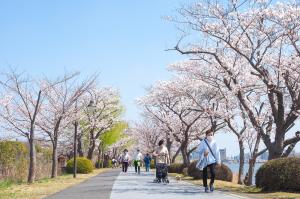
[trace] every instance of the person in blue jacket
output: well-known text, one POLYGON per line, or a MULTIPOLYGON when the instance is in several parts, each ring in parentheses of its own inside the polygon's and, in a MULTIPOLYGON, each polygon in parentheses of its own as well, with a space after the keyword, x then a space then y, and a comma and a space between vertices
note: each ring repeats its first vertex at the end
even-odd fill
POLYGON ((147 172, 151 171, 150 170, 151 158, 149 154, 148 152, 144 158, 144 160, 146 171, 147 172))
POLYGON ((220 156, 220 152, 216 142, 214 139, 214 132, 211 130, 207 130, 206 133, 206 137, 201 142, 198 149, 199 156, 199 160, 197 164, 197 168, 203 171, 203 185, 205 189, 205 192, 209 193, 209 189, 212 193, 214 190, 215 171, 215 167, 217 164, 221 164, 220 156), (208 175, 207 176, 208 171, 208 167, 210 169, 211 179, 208 189, 207 181, 208 175))

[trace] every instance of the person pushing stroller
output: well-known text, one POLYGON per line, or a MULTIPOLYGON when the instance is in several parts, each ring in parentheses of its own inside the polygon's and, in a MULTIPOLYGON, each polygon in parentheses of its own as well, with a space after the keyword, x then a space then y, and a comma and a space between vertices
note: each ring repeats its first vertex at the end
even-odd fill
POLYGON ((156 157, 156 179, 153 181, 158 183, 162 182, 169 183, 168 176, 168 166, 170 163, 169 152, 166 146, 164 146, 164 140, 160 140, 158 144, 159 145, 158 147, 153 154, 154 157, 156 157))

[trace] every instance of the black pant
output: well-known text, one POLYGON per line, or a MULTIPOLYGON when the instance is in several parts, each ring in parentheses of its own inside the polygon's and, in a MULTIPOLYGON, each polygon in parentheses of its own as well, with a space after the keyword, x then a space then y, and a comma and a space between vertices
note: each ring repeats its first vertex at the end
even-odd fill
POLYGON ((215 177, 215 165, 217 164, 213 163, 215 164, 211 164, 204 168, 203 171, 203 183, 204 187, 207 187, 208 171, 207 172, 208 168, 210 169, 211 179, 210 184, 212 185, 214 183, 215 177))
POLYGON ((122 171, 126 173, 128 168, 129 163, 127 162, 123 162, 122 165, 122 171))

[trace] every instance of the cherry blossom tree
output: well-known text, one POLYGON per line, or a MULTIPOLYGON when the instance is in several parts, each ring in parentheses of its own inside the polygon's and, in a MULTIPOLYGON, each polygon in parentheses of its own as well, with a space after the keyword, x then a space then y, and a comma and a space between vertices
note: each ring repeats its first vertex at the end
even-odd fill
MULTIPOLYGON (((43 108, 38 118, 37 123, 38 127, 45 133, 52 144, 52 168, 51 177, 54 178, 57 176, 57 168, 58 162, 57 154, 58 142, 61 136, 65 132, 64 130, 69 128, 72 126, 72 122, 76 119, 75 108, 75 104, 82 95, 89 89, 92 87, 96 77, 92 77, 78 84, 78 73, 73 73, 75 74, 67 75, 67 74, 63 77, 64 81, 60 84, 55 85, 50 87, 45 93, 45 101, 42 106, 43 108)), ((50 85, 54 84, 49 80, 44 80, 45 84, 50 85)))
MULTIPOLYGON (((210 96, 209 89, 202 85, 201 89, 205 92, 197 92, 193 84, 185 79, 175 79, 168 82, 161 82, 149 89, 149 93, 147 96, 140 100, 140 104, 144 106, 147 111, 153 115, 164 124, 172 134, 173 139, 180 144, 180 150, 183 157, 184 164, 187 166, 190 162, 189 157, 190 153, 196 149, 196 146, 190 150, 188 150, 189 143, 200 138, 200 135, 213 126, 217 126, 214 120, 211 120, 212 112, 212 108, 209 106, 215 106, 210 100, 214 98, 210 96)), ((199 89, 199 84, 195 87, 199 89)), ((192 83, 200 83, 196 81, 192 83)))
POLYGON ((2 87, 2 93, 6 93, 5 97, 1 99, 1 105, 0 117, 6 122, 3 126, 6 131, 15 133, 26 138, 29 144, 29 164, 28 183, 33 183, 35 178, 36 166, 36 159, 35 140, 37 139, 36 134, 36 122, 39 114, 40 114, 45 92, 51 87, 62 82, 58 80, 51 85, 45 85, 42 80, 40 82, 29 77, 26 77, 22 74, 18 73, 14 70, 10 69, 12 71, 3 73, 0 83, 2 87))
POLYGON ((299 115, 298 111, 300 107, 299 82, 299 20, 300 16, 299 5, 295 2, 282 3, 278 2, 258 1, 247 0, 243 1, 228 1, 222 4, 217 1, 211 0, 184 6, 179 10, 180 19, 173 19, 176 21, 186 25, 185 27, 191 34, 195 41, 193 32, 200 36, 200 42, 189 43, 185 47, 181 47, 183 42, 182 38, 174 49, 183 54, 188 55, 197 62, 197 66, 210 68, 207 72, 207 78, 210 72, 218 74, 217 79, 229 90, 233 92, 247 114, 252 125, 262 139, 269 152, 269 159, 276 158, 287 155, 300 139, 298 131, 294 137, 286 138, 286 135, 294 124, 299 115), (257 116, 257 104, 248 100, 247 95, 264 100, 264 108, 269 115, 268 120, 269 125, 265 125, 265 120, 257 116))
MULTIPOLYGON (((170 115, 170 111, 169 111, 158 106, 155 108, 148 105, 142 105, 142 103, 139 104, 143 107, 144 111, 142 115, 143 119, 143 122, 139 124, 136 124, 135 129, 139 130, 134 132, 136 132, 138 137, 140 137, 142 132, 149 133, 153 140, 155 137, 162 139, 166 141, 166 146, 169 152, 170 162, 174 163, 176 158, 180 152, 180 148, 176 143, 175 139, 173 137, 173 132, 177 131, 176 126, 172 125, 168 119, 170 115)), ((155 148, 155 144, 157 147, 159 140, 154 139, 157 142, 153 142, 154 140, 151 143, 152 147, 147 150, 153 151, 155 148)))
POLYGON ((161 132, 161 127, 157 125, 150 120, 143 120, 142 122, 138 123, 135 124, 130 130, 130 137, 132 137, 137 143, 137 148, 139 148, 140 149, 142 153, 153 153, 158 145, 158 143, 161 139, 165 139, 162 133, 161 132))
POLYGON ((123 108, 120 103, 120 99, 119 95, 117 91, 111 88, 95 88, 90 91, 90 98, 86 97, 86 101, 85 104, 88 104, 92 100, 95 105, 95 109, 92 113, 86 108, 82 108, 82 118, 80 123, 81 133, 87 133, 89 141, 87 154, 87 158, 92 160, 93 156, 96 146, 96 140, 98 140, 100 136, 114 126, 113 125, 120 121, 120 116, 123 110, 123 108))

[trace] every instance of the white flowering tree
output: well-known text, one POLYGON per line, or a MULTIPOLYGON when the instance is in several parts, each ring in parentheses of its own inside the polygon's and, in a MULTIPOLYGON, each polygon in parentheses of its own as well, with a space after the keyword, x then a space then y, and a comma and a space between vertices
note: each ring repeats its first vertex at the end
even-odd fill
POLYGON ((144 120, 140 123, 136 123, 130 130, 130 136, 135 140, 137 144, 137 148, 139 148, 140 149, 142 153, 153 153, 158 145, 158 143, 160 140, 165 138, 161 132, 161 127, 157 125, 150 120, 144 120))
POLYGON ((88 104, 92 100, 95 106, 94 111, 90 112, 87 108, 82 108, 82 118, 80 124, 81 131, 84 135, 86 133, 88 137, 88 145, 87 158, 92 160, 93 156, 96 146, 96 142, 102 134, 111 129, 114 125, 120 121, 120 117, 123 110, 123 108, 120 103, 120 99, 119 95, 117 91, 111 88, 95 88, 90 91, 90 97, 83 98, 87 101, 83 104, 88 104))
POLYGON ((178 78, 168 82, 160 82, 149 90, 149 94, 147 96, 140 100, 140 104, 144 105, 145 109, 165 125, 171 134, 172 138, 177 142, 180 143, 180 150, 183 157, 183 161, 186 166, 190 163, 189 157, 190 153, 194 151, 196 147, 189 150, 189 145, 192 141, 200 139, 200 135, 204 133, 208 129, 214 126, 217 131, 219 126, 213 118, 213 107, 217 105, 211 101, 215 97, 215 93, 210 93, 207 85, 202 84, 195 87, 200 88, 204 91, 202 92, 197 92, 200 90, 195 90, 194 87, 199 81, 192 82, 183 78, 183 79, 178 78))
POLYGON ((42 100, 42 89, 37 85, 30 85, 34 81, 19 74, 14 71, 9 72, 11 73, 6 73, 1 81, 2 91, 8 94, 2 101, 1 113, 1 117, 5 122, 4 127, 7 131, 16 133, 27 138, 29 145, 29 166, 28 183, 32 183, 35 178, 36 161, 35 140, 35 124, 37 116, 40 111, 42 100))
POLYGON ((36 165, 36 157, 35 142, 37 138, 36 131, 36 125, 37 119, 41 111, 42 104, 44 97, 45 92, 53 86, 61 83, 63 80, 58 80, 51 85, 47 85, 42 81, 38 82, 38 81, 30 78, 18 73, 14 70, 9 71, 11 72, 4 73, 0 80, 2 96, 4 96, 1 100, 1 106, 0 115, 3 121, 5 122, 2 127, 8 132, 14 133, 21 136, 25 137, 28 141, 29 145, 29 162, 28 183, 32 183, 35 179, 36 165))
POLYGON ((144 122, 138 125, 136 125, 136 128, 140 130, 135 132, 140 133, 141 133, 144 129, 146 134, 146 132, 151 134, 152 140, 151 145, 154 146, 147 150, 151 151, 155 149, 155 145, 158 146, 159 138, 166 141, 166 146, 169 152, 170 162, 174 162, 180 151, 180 147, 176 145, 176 141, 173 137, 173 132, 174 132, 178 131, 177 127, 179 126, 173 124, 169 122, 172 121, 169 117, 171 116, 170 111, 167 110, 162 107, 158 106, 152 107, 150 104, 146 105, 142 105, 142 102, 141 104, 144 109, 143 116, 142 114, 144 122))
POLYGON ((132 143, 132 138, 128 136, 126 136, 122 138, 115 143, 109 146, 108 151, 108 152, 112 158, 118 159, 120 154, 121 154, 122 150, 132 143))
POLYGON ((50 87, 54 83, 49 80, 44 80, 45 85, 46 84, 50 86, 44 94, 45 98, 40 115, 37 120, 37 126, 47 135, 47 139, 51 141, 52 147, 52 168, 51 177, 54 178, 57 176, 57 167, 58 163, 57 152, 59 141, 63 133, 72 126, 72 124, 76 119, 76 108, 80 108, 75 105, 79 98, 92 87, 96 77, 92 77, 80 83, 77 78, 79 74, 75 73, 76 74, 66 75, 61 79, 65 80, 59 84, 50 87))
POLYGON ((287 156, 291 150, 300 139, 298 131, 294 137, 286 138, 286 135, 299 115, 300 102, 299 75, 299 38, 300 16, 299 5, 295 2, 283 3, 263 1, 228 1, 224 3, 218 3, 218 1, 209 0, 182 7, 179 11, 180 19, 173 19, 185 25, 191 34, 196 33, 200 38, 201 42, 190 42, 182 48, 183 39, 179 41, 175 48, 180 53, 191 56, 197 63, 191 67, 207 67, 207 78, 212 70, 212 74, 219 74, 216 78, 225 87, 234 94, 245 111, 253 127, 262 139, 269 152, 269 159, 287 156), (257 101, 263 101, 264 114, 257 114, 257 101), (248 100, 248 96, 259 99, 254 101, 248 100), (266 126, 265 116, 268 118, 266 126))
POLYGON ((99 138, 98 153, 97 164, 96 164, 98 168, 100 167, 100 163, 102 163, 101 165, 102 167, 106 166, 107 168, 109 162, 109 158, 117 158, 117 153, 119 152, 120 148, 126 144, 125 141, 129 137, 124 133, 126 132, 128 128, 128 124, 124 121, 116 123, 115 122, 114 126, 100 136, 99 138))
MULTIPOLYGON (((240 177, 242 173, 243 163, 244 137, 243 135, 246 129, 254 129, 245 110, 236 96, 236 91, 243 92, 246 98, 248 104, 253 104, 255 110, 253 116, 257 120, 261 122, 261 127, 269 134, 272 129, 270 126, 274 123, 268 116, 269 110, 267 107, 264 97, 261 96, 261 92, 258 92, 257 88, 252 88, 253 80, 245 78, 242 68, 236 69, 238 75, 235 76, 236 81, 239 85, 238 88, 232 89, 230 90, 223 82, 224 74, 210 66, 209 65, 203 66, 201 62, 192 60, 194 61, 186 61, 178 63, 172 65, 171 68, 187 79, 194 79, 194 81, 201 81, 211 85, 211 91, 218 93, 217 98, 219 108, 211 113, 221 120, 225 122, 227 126, 226 129, 237 136, 241 153, 240 154, 241 159, 240 164, 240 177)), ((256 133, 255 146, 253 151, 251 154, 250 165, 248 173, 252 176, 255 163, 258 156, 262 154, 266 150, 259 151, 259 148, 261 140, 261 135, 256 133)), ((252 181, 252 178, 248 179, 252 181)))

